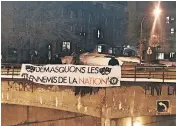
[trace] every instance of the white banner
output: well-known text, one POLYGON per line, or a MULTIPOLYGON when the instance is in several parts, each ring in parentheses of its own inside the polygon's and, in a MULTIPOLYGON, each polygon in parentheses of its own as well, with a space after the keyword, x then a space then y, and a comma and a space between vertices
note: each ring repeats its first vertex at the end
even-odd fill
POLYGON ((20 76, 21 77, 30 81, 41 84, 50 85, 60 85, 75 86, 79 86, 98 87, 103 87, 116 86, 120 86, 121 72, 121 67, 119 66, 97 66, 77 65, 69 65, 71 64, 65 65, 66 64, 54 65, 36 66, 29 64, 22 64, 22 66, 20 76))

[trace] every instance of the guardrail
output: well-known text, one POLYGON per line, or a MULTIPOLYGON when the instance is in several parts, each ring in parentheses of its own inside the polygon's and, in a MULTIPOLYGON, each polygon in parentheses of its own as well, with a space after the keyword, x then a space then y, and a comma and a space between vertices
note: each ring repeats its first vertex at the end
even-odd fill
POLYGON ((133 79, 141 78, 156 79, 162 79, 164 83, 166 79, 169 80, 167 79, 172 80, 176 80, 176 67, 159 66, 140 66, 138 65, 133 67, 135 68, 132 70, 133 69, 129 70, 123 70, 123 67, 122 70, 122 78, 135 78, 133 79))
MULTIPOLYGON (((123 65, 122 68, 121 72, 122 78, 134 78, 134 81, 136 81, 136 79, 144 78, 151 79, 162 79, 162 82, 165 82, 165 80, 176 80, 176 67, 158 66, 151 66, 133 65, 123 65)), ((21 64, 2 64, 1 67, 1 75, 11 75, 12 77, 16 75, 19 75, 20 73, 21 68, 21 64)), ((39 64, 42 65, 47 65, 45 64, 39 64)), ((35 65, 40 65, 38 64, 37 64, 35 65)))

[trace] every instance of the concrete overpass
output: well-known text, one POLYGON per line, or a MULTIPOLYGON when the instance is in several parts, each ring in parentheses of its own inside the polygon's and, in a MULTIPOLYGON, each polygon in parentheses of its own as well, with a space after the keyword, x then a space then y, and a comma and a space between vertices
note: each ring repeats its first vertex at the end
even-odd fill
MULTIPOLYGON (((49 85, 49 86, 38 84, 20 79, 10 78, 2 78, 1 89, 2 87, 1 100, 2 104, 6 109, 2 110, 10 114, 9 104, 12 109, 12 105, 16 106, 20 112, 23 107, 27 106, 32 110, 39 106, 38 110, 40 109, 41 117, 43 115, 42 111, 55 111, 59 110, 62 113, 68 112, 66 115, 77 113, 80 116, 87 116, 85 120, 89 120, 89 123, 92 119, 93 124, 88 125, 103 126, 132 126, 132 123, 139 119, 142 124, 152 123, 147 125, 155 126, 158 125, 163 126, 161 125, 167 126, 163 122, 159 124, 150 122, 156 122, 156 120, 160 118, 164 118, 158 115, 176 115, 176 83, 172 82, 149 82, 133 81, 122 81, 120 87, 101 88, 99 91, 92 95, 87 94, 87 95, 82 97, 78 95, 79 96, 74 96, 74 87, 60 86, 55 86, 49 85), (169 100, 169 106, 167 112, 158 112, 156 104, 157 100, 169 100), (15 105, 19 105, 18 107, 15 105), (45 108, 45 110, 42 109, 45 108)), ((79 125, 83 126, 83 125, 87 126, 88 122, 87 124, 86 122, 79 125)), ((176 123, 172 120, 176 117, 172 117, 173 119, 171 119, 173 124, 176 125, 176 123)), ((48 118, 51 118, 50 114, 48 114, 48 118)), ((53 123, 53 126, 58 125, 53 123)), ((165 118, 172 118, 170 116, 165 118)), ((23 114, 19 117, 22 118, 23 114)), ((84 118, 81 120, 84 122, 84 118)), ((45 124, 39 124, 43 126, 45 124)), ((7 125, 12 125, 11 123, 7 125)), ((10 121, 7 122, 10 123, 10 121)))

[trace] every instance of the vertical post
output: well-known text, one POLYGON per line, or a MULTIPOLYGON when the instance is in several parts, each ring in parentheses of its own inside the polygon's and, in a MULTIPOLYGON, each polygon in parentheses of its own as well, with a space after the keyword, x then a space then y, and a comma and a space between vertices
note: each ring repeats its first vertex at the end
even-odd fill
POLYGON ((33 92, 33 81, 32 83, 32 94, 33 92))
MULTIPOLYGON (((140 38, 142 42, 143 40, 143 23, 147 16, 148 16, 152 13, 147 13, 149 14, 146 14, 143 18, 141 22, 140 29, 140 38)), ((140 57, 142 60, 142 55, 140 51, 140 57)))
POLYGON ((144 31, 142 29, 143 25, 142 27, 143 23, 143 21, 142 19, 141 26, 141 32, 140 37, 142 41, 143 36, 142 32, 144 31))
POLYGON ((164 70, 165 70, 163 65, 163 84, 164 82, 164 70))
MULTIPOLYGON (((9 75, 9 69, 11 68, 7 67, 7 75, 9 75)), ((5 67, 5 69, 6 69, 6 68, 5 67)))
POLYGON ((136 71, 137 67, 135 65, 135 78, 134 76, 135 80, 136 82, 136 71))
POLYGON ((149 71, 149 80, 151 77, 151 73, 153 68, 151 67, 153 66, 150 66, 149 71))
POLYGON ((12 66, 12 79, 14 75, 14 66, 12 66))

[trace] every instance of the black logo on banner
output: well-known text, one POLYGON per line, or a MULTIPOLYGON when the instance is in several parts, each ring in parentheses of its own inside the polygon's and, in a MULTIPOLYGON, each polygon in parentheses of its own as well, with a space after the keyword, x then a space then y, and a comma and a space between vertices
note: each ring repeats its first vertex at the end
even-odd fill
POLYGON ((100 68, 99 71, 102 75, 109 75, 107 74, 111 73, 111 69, 113 68, 104 67, 102 68, 100 68))
POLYGON ((119 78, 113 77, 110 79, 110 84, 115 85, 117 84, 119 80, 117 79, 119 78))
POLYGON ((27 71, 33 73, 35 71, 35 67, 28 65, 26 65, 25 68, 27 71))

